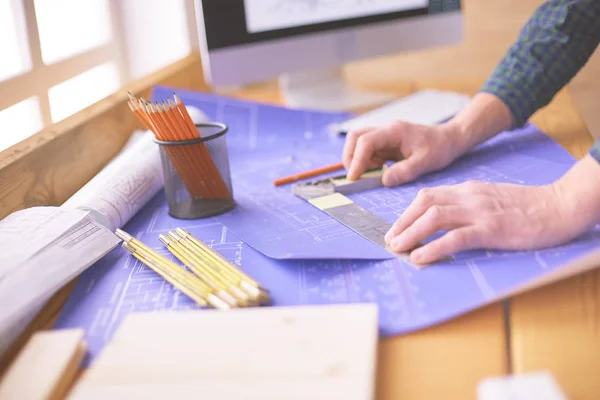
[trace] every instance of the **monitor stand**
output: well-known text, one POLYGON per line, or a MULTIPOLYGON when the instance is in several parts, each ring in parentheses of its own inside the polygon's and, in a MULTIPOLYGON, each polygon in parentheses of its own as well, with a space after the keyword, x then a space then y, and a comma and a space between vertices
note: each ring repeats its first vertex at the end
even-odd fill
POLYGON ((352 88, 345 82, 341 69, 331 69, 333 70, 317 71, 283 75, 279 80, 281 92, 287 106, 298 108, 316 109, 330 111, 348 111, 376 107, 396 99, 397 95, 391 93, 363 91, 352 88))

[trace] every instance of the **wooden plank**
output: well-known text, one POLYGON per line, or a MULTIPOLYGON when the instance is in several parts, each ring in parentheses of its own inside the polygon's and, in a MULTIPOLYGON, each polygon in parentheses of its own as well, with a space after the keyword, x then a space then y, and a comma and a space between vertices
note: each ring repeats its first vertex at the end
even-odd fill
POLYGON ((151 87, 157 84, 200 90, 205 88, 199 55, 192 55, 128 86, 92 106, 0 153, 0 218, 23 208, 42 205, 60 205, 96 174, 113 157, 117 154, 133 131, 142 128, 127 105, 127 89, 136 94, 149 96, 151 87))
MULTIPOLYGON (((569 398, 574 399, 600 399, 600 382, 597 378, 600 368, 600 270, 596 269, 579 276, 562 281, 516 297, 512 302, 511 315, 512 368, 515 373, 543 369, 550 370, 569 398)), ((543 130, 560 143, 577 158, 584 156, 593 140, 577 111, 571 98, 564 91, 550 106, 536 115, 533 121, 543 130)))
POLYGON ((70 387, 77 373, 81 362, 85 354, 86 347, 83 341, 84 331, 79 329, 58 331, 40 332, 33 336, 19 356, 11 366, 0 384, 0 400, 17 399, 23 400, 62 399, 70 387))
POLYGON ((111 341, 71 392, 70 400, 103 399, 195 398, 201 393, 203 398, 224 400, 231 399, 328 399, 365 400, 373 398, 378 328, 377 307, 371 303, 335 305, 249 308, 226 312, 173 312, 132 314, 125 319, 111 341))

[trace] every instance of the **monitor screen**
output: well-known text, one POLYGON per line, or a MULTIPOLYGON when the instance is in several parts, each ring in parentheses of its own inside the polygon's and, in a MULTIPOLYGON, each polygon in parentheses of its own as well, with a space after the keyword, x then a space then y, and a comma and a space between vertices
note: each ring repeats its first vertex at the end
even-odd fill
POLYGON ((212 50, 306 34, 383 22, 424 15, 460 11, 460 0, 202 0, 207 47, 212 50))

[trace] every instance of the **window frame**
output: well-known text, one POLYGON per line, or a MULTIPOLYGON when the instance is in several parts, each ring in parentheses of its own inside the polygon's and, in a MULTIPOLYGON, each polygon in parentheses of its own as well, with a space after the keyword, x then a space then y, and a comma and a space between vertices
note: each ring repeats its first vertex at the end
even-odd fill
POLYGON ((13 16, 17 22, 23 21, 25 26, 24 33, 25 37, 20 38, 28 47, 30 69, 0 82, 0 111, 8 108, 31 97, 37 97, 39 103, 42 125, 46 128, 53 124, 51 116, 48 92, 50 88, 104 63, 111 62, 117 66, 119 83, 121 87, 129 79, 127 66, 122 39, 123 30, 121 8, 118 0, 109 0, 111 40, 104 44, 74 55, 51 64, 44 64, 42 57, 37 22, 35 11, 34 0, 11 0, 21 6, 13 8, 13 16))

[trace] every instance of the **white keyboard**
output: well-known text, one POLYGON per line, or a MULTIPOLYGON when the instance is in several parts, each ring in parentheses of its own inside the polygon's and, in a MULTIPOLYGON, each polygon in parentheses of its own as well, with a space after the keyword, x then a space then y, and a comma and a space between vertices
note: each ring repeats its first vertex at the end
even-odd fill
POLYGON ((428 89, 425 89, 348 120, 330 127, 331 133, 344 133, 365 127, 369 127, 380 126, 398 120, 419 124, 428 125, 434 125, 445 121, 449 119, 461 110, 470 100, 469 96, 457 93, 440 91, 428 89))

